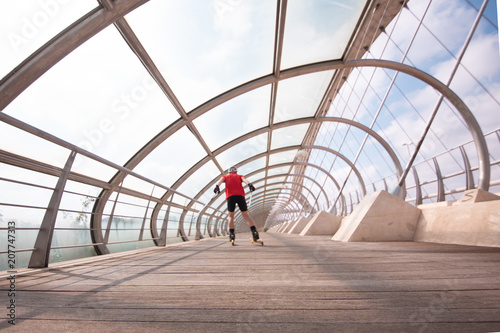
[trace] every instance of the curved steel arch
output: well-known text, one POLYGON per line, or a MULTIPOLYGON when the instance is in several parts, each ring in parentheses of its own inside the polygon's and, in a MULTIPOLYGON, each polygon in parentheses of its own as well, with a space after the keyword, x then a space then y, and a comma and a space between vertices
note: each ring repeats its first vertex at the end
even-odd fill
MULTIPOLYGON (((266 214, 265 223, 260 227, 265 227, 268 218, 272 212, 273 208, 277 203, 277 197, 272 197, 274 198, 270 198, 262 199, 261 204, 262 205, 266 207, 266 211, 267 215, 266 214)), ((292 194, 286 194, 281 197, 281 200, 286 200, 284 199, 290 200, 287 204, 287 210, 295 212, 301 212, 304 210, 299 207, 301 207, 297 202, 293 201, 290 201, 294 198, 292 194)))
MULTIPOLYGON (((288 127, 301 124, 314 123, 327 121, 343 123, 357 128, 365 132, 370 135, 381 144, 389 155, 395 166, 398 176, 402 176, 403 170, 395 153, 388 143, 379 135, 376 132, 364 125, 356 122, 352 120, 338 117, 322 117, 318 118, 312 117, 308 117, 304 118, 299 118, 275 124, 272 127, 268 126, 249 132, 227 143, 212 152, 214 157, 234 146, 247 140, 253 137, 276 129, 288 127)), ((184 181, 200 168, 213 158, 209 156, 207 156, 194 165, 170 187, 174 189, 178 188, 184 181)), ((285 149, 272 150, 276 152, 296 149, 298 148, 292 148, 284 147, 285 149)), ((270 152, 266 152, 261 157, 272 153, 270 152)), ((296 145, 290 147, 297 147, 296 145)))
MULTIPOLYGON (((251 177, 252 175, 257 174, 263 171, 287 166, 299 165, 303 165, 310 166, 319 170, 323 172, 336 186, 340 191, 340 186, 332 175, 327 171, 319 166, 311 163, 305 162, 291 162, 278 164, 256 170, 246 176, 251 177)), ((281 174, 273 176, 267 178, 281 177, 285 176, 289 176, 291 174, 281 174)), ((262 153, 251 158, 251 159, 255 159, 266 155, 266 153, 262 153)), ((294 148, 285 147, 279 149, 280 151, 293 150, 294 148)), ((249 159, 246 160, 239 163, 240 164, 244 164, 249 163, 249 159)), ((324 191, 322 187, 317 184, 323 192, 324 191)), ((305 176, 304 174, 299 176, 305 176)), ((287 182, 285 181, 283 184, 287 182)))
MULTIPOLYGON (((257 205, 262 201, 259 201, 259 196, 262 195, 262 199, 266 201, 266 196, 269 196, 270 191, 273 190, 281 190, 284 188, 277 188, 273 189, 266 189, 264 190, 253 198, 253 205, 257 205)), ((328 197, 326 193, 322 187, 315 180, 310 177, 303 175, 297 174, 297 176, 302 177, 304 177, 314 182, 320 189, 328 202, 328 197)), ((282 175, 276 175, 272 176, 260 179, 253 182, 255 184, 256 182, 265 181, 274 178, 282 177, 282 175)), ((273 182, 275 183, 266 184, 265 187, 269 186, 280 185, 285 186, 283 185, 289 182, 282 183, 284 182, 273 182)), ((318 199, 316 198, 315 204, 318 208, 319 209, 318 199)), ((277 198, 280 196, 278 195, 275 197, 277 198)), ((311 205, 312 208, 315 205, 311 205)), ((299 183, 295 183, 293 184, 297 184, 299 183)), ((303 187, 302 185, 301 188, 303 187)), ((319 198, 319 193, 318 196, 319 198)), ((314 199, 314 194, 313 197, 314 199)))
MULTIPOLYGON (((282 186, 281 188, 268 189, 257 194, 256 195, 255 199, 258 199, 259 196, 272 196, 270 195, 275 193, 273 192, 278 192, 276 195, 276 200, 279 196, 279 192, 283 190, 282 186)), ((294 190, 294 193, 301 193, 300 198, 305 199, 303 200, 309 203, 309 202, 302 192, 298 191, 299 190, 294 190)), ((277 183, 272 183, 269 185, 283 184, 279 182, 275 182, 277 183)), ((299 200, 299 197, 294 195, 293 197, 298 200, 299 200)), ((217 207, 220 209, 221 207, 222 206, 217 207)), ((254 201, 254 203, 257 202, 259 201, 254 201)), ((314 205, 310 205, 311 207, 314 205)))
POLYGON ((290 200, 286 203, 289 207, 292 203, 294 205, 297 211, 301 211, 303 210, 303 206, 300 202, 298 197, 295 194, 295 192, 301 193, 298 191, 293 189, 294 193, 281 193, 280 190, 282 189, 273 189, 267 192, 267 194, 273 194, 273 196, 276 192, 276 198, 273 198, 273 199, 275 203, 278 199, 286 197, 290 200), (294 201, 297 200, 297 202, 294 201))
MULTIPOLYGON (((322 187, 316 180, 311 177, 301 174, 287 174, 287 176, 295 176, 299 177, 306 178, 311 181, 316 185, 318 186, 320 190, 323 194, 328 202, 328 196, 326 192, 322 187)), ((279 174, 277 175, 270 176, 263 178, 259 179, 252 182, 254 184, 261 181, 265 181, 268 179, 283 177, 283 175, 279 174)), ((262 168, 261 170, 260 168, 258 172, 253 172, 248 175, 248 177, 250 177, 254 174, 261 172, 262 168)), ((287 183, 286 181, 281 183, 283 185, 287 183)), ((279 183, 271 183, 274 184, 281 184, 279 183)), ((266 184, 267 187, 270 184, 266 184)), ((270 168, 265 168, 268 169, 272 169, 270 168)))
MULTIPOLYGON (((200 228, 201 224, 201 218, 205 210, 210 208, 220 212, 223 214, 227 211, 227 206, 226 209, 222 209, 225 203, 223 200, 218 207, 209 207, 209 203, 200 211, 198 216, 196 220, 196 225, 195 227, 197 240, 201 236, 201 232, 200 228)), ((309 188, 305 187, 301 184, 293 182, 287 182, 292 183, 306 189, 312 196, 314 199, 314 195, 309 188)), ((305 201, 312 207, 315 206, 310 204, 308 199, 302 192, 294 190, 295 192, 300 193, 305 201)), ((257 181, 281 177, 284 175, 276 175, 258 180, 257 181)), ((320 185, 311 178, 304 175, 299 175, 301 176, 309 178, 318 185, 321 191, 323 191, 326 197, 326 194, 320 185)), ((267 190, 262 192, 263 196, 268 195, 272 191, 267 190)), ((278 184, 284 184, 277 181, 277 183, 265 184, 268 186, 278 184)), ((187 237, 183 231, 184 230, 180 230, 182 235, 183 235, 183 239, 187 237)), ((184 212, 179 220, 184 220, 185 213, 184 212)), ((319 208, 318 201, 316 197, 315 205, 319 208)), ((258 169, 260 170, 253 172, 258 174, 263 169, 258 169)), ((214 201, 216 197, 223 194, 219 194, 210 201, 214 201)), ((277 188, 276 190, 281 191, 283 188, 277 188)), ((277 165, 279 166, 274 166, 274 168, 281 167, 281 165, 277 165)), ((205 191, 206 189, 211 186, 209 185, 205 187, 205 191)), ((186 207, 186 208, 190 208, 190 204, 186 207)), ((179 224, 180 229, 181 224, 179 224)))
MULTIPOLYGON (((289 219, 293 219, 294 218, 301 213, 301 209, 294 210, 290 207, 289 202, 285 201, 277 201, 275 205, 275 207, 280 207, 277 209, 281 209, 285 211, 286 212, 286 216, 283 220, 289 219)), ((284 213, 280 213, 278 214, 282 214, 284 213)))
MULTIPOLYGON (((299 124, 329 121, 344 123, 358 128, 369 134, 377 140, 386 150, 394 163, 399 176, 401 175, 403 171, 395 153, 387 142, 375 132, 369 128, 361 124, 348 119, 333 117, 323 117, 319 118, 309 117, 296 119, 280 123, 274 125, 273 129, 293 126, 299 124)), ((272 131, 270 125, 262 128, 249 132, 227 143, 213 151, 213 156, 206 156, 194 165, 175 182, 172 186, 173 190, 177 188, 196 171, 210 161, 216 156, 236 145, 258 135, 272 131)), ((342 155, 329 148, 318 146, 314 146, 316 147, 335 154, 340 157, 349 164, 356 174, 362 186, 363 192, 366 195, 366 190, 363 179, 355 166, 342 155)), ((251 160, 247 159, 244 163, 248 163, 253 160, 276 153, 290 150, 299 149, 300 146, 296 146, 285 147, 255 155, 251 160)), ((201 192, 208 190, 206 186, 201 192)), ((244 164, 242 160, 238 165, 244 164)), ((208 186, 214 182, 214 180, 207 185, 208 186)), ((199 198, 199 194, 194 197, 199 198)))
POLYGON ((473 114, 467 106, 456 93, 443 83, 429 74, 416 68, 405 64, 384 60, 379 60, 363 59, 361 60, 350 60, 346 62, 346 68, 359 67, 381 67, 402 72, 419 79, 430 85, 437 90, 447 99, 452 103, 459 112, 467 125, 475 144, 478 155, 479 165, 479 171, 478 188, 488 192, 490 179, 490 168, 488 148, 480 126, 473 114))
MULTIPOLYGON (((294 192, 295 193, 299 193, 304 200, 306 202, 311 206, 309 207, 314 207, 314 205, 311 205, 309 201, 305 195, 300 191, 290 188, 286 188, 286 190, 290 190, 294 192)), ((291 184, 298 185, 303 189, 307 190, 313 197, 314 199, 314 195, 313 193, 310 189, 306 187, 301 185, 300 183, 292 182, 287 182, 287 184, 291 184)), ((282 188, 278 188, 274 189, 267 191, 269 193, 276 190, 281 191, 284 189, 282 188)), ((319 207, 316 201, 316 205, 318 208, 319 210, 319 207)), ((226 208, 227 209, 223 210, 224 212, 228 209, 226 208)))
MULTIPOLYGON (((210 202, 206 204, 203 208, 199 213, 196 224, 196 227, 197 237, 201 236, 201 232, 200 228, 201 224, 201 219, 207 209, 212 209, 215 211, 210 215, 209 219, 211 219, 213 215, 214 215, 216 211, 220 210, 223 205, 224 205, 224 201, 215 209, 209 206, 210 202)), ((309 179, 314 182, 318 186, 325 196, 328 201, 328 199, 326 193, 319 184, 313 179, 307 176, 303 175, 296 175, 298 176, 305 177, 309 179)), ((275 175, 270 177, 262 178, 252 182, 254 184, 261 181, 265 181, 269 179, 281 177, 284 177, 281 175, 275 175)), ((275 182, 277 183, 266 184, 265 186, 284 184, 280 182, 275 182)), ((261 193, 265 196, 268 192, 265 190, 261 193)), ((260 203, 259 202, 259 201, 255 201, 254 204, 260 203)), ((257 196, 256 195, 255 200, 257 200, 257 196)), ((224 213, 227 209, 223 211, 224 213)), ((210 200, 213 201, 214 199, 210 200)), ((261 168, 259 171, 260 172, 261 168)))
POLYGON ((360 186, 364 195, 366 195, 366 187, 363 179, 359 171, 355 166, 348 158, 336 151, 330 148, 316 145, 306 145, 302 148, 307 149, 317 149, 325 151, 333 154, 337 156, 347 163, 351 168, 356 175, 360 183, 360 186))
MULTIPOLYGON (((240 166, 251 162, 254 160, 273 154, 291 150, 299 149, 301 147, 297 145, 296 146, 292 146, 275 149, 270 152, 264 152, 253 156, 243 161, 239 162, 236 166, 240 166)), ((289 166, 293 165, 293 162, 288 163, 284 163, 258 169, 245 176, 249 177, 260 172, 271 169, 280 167, 289 166)), ((194 197, 196 200, 212 186, 217 182, 221 175, 218 175, 209 182, 208 182, 206 186, 199 191, 194 197)), ((203 166, 207 162, 207 156, 194 165, 191 169, 196 168, 196 170, 192 170, 190 175, 203 166)), ((332 180, 335 183, 334 179, 328 172, 324 171, 332 180)), ((174 185, 180 186, 180 184, 177 184, 179 180, 174 185)), ((285 176, 288 174, 284 174, 281 176, 285 176)))
MULTIPOLYGON (((298 194, 301 197, 307 202, 309 202, 303 193, 297 190, 289 188, 288 190, 292 191, 294 193, 284 193, 282 194, 288 196, 289 196, 298 200, 298 197, 294 194, 298 194)), ((283 189, 273 189, 269 191, 268 192, 268 193, 277 192, 281 194, 280 191, 283 189)), ((235 223, 240 222, 241 222, 241 219, 236 220, 236 217, 235 219, 235 223)), ((225 211, 228 209, 224 210, 225 211)))
MULTIPOLYGON (((280 182, 273 182, 275 183, 270 183, 265 185, 265 187, 277 185, 281 185, 281 188, 267 189, 266 189, 259 193, 254 197, 254 203, 259 203, 258 199, 261 194, 264 197, 269 196, 269 192, 276 190, 280 191, 283 190, 283 185, 290 183, 297 184, 299 183, 291 182, 284 182, 286 183, 280 182)), ((259 181, 263 180, 264 181, 274 178, 282 177, 282 175, 276 175, 258 180, 259 181)), ((277 198, 279 197, 279 193, 276 197, 277 198)), ((316 206, 318 206, 317 203, 317 199, 316 202, 316 206)), ((321 186, 320 188, 323 192, 325 191, 321 189, 321 186)), ((297 175, 300 176, 305 176, 303 175, 297 175)), ((319 185, 317 182, 315 184, 319 185)), ((301 188, 304 186, 300 186, 301 188)), ((310 206, 313 207, 313 205, 310 206)))
MULTIPOLYGON (((340 192, 340 186, 339 184, 333 176, 326 170, 318 165, 307 162, 291 162, 287 163, 278 164, 268 167, 267 169, 277 168, 285 166, 302 165, 311 167, 319 170, 325 174, 334 184, 340 192)), ((345 209, 345 199, 342 193, 341 198, 341 214, 345 209)), ((250 173, 248 177, 251 177, 251 175, 261 172, 267 168, 262 168, 258 170, 251 173, 250 173)), ((246 160, 241 162, 241 164, 249 163, 248 162, 249 159, 246 160)), ((292 150, 292 148, 283 148, 281 149, 288 150, 292 150)), ((258 155, 264 155, 267 153, 262 153, 258 155)), ((282 175, 276 175, 279 176, 284 176, 282 175)), ((255 158, 254 156, 252 159, 255 158)), ((258 157, 259 158, 263 156, 258 157)))

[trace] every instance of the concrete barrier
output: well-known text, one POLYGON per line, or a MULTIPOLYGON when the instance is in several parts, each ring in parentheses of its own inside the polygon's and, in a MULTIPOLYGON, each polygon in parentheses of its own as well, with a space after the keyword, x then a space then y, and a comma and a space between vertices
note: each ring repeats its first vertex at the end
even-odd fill
POLYGON ((332 236, 338 231, 343 217, 332 214, 325 211, 318 211, 303 229, 300 233, 301 236, 312 235, 328 235, 332 236))
POLYGON ((298 221, 298 220, 295 221, 291 220, 291 222, 290 220, 288 224, 284 229, 283 228, 281 232, 284 233, 288 233, 295 225, 298 221))
POLYGON ((290 234, 299 234, 308 223, 311 220, 305 217, 300 217, 299 219, 288 232, 290 234))
POLYGON ((361 202, 348 217, 343 218, 339 229, 332 238, 332 240, 348 242, 349 241, 412 241, 415 233, 421 212, 418 208, 391 194, 385 191, 379 191, 366 195, 361 202))
POLYGON ((484 191, 478 189, 464 192, 462 198, 451 205, 434 204, 422 205, 418 206, 422 213, 418 223, 414 241, 481 246, 500 247, 500 196, 484 191))
POLYGON ((276 231, 279 232, 283 232, 289 225, 292 221, 290 220, 282 224, 280 228, 276 231))

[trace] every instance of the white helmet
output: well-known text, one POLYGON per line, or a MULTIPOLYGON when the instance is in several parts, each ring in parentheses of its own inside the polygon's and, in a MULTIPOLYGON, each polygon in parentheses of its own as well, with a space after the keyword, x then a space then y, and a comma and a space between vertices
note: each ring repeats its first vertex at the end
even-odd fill
POLYGON ((237 168, 234 166, 233 166, 229 168, 229 173, 237 173, 237 168))

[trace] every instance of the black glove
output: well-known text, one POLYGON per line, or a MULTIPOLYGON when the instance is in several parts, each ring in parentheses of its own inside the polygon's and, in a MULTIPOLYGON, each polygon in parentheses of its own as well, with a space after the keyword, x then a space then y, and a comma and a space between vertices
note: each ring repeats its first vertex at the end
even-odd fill
POLYGON ((251 192, 255 191, 255 187, 250 183, 249 182, 248 186, 251 192))
POLYGON ((213 191, 214 191, 215 194, 219 194, 220 192, 220 190, 219 185, 216 185, 213 191))

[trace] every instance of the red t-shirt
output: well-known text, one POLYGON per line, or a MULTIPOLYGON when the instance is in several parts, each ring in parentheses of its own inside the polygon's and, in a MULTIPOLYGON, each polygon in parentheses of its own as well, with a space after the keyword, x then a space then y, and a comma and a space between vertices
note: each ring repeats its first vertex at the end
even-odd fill
POLYGON ((242 180, 241 178, 242 176, 235 173, 232 173, 227 175, 223 175, 223 176, 225 180, 225 185, 226 199, 232 196, 236 195, 245 196, 245 193, 242 184, 242 180))

